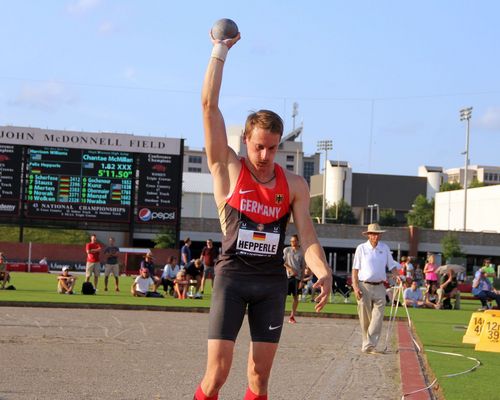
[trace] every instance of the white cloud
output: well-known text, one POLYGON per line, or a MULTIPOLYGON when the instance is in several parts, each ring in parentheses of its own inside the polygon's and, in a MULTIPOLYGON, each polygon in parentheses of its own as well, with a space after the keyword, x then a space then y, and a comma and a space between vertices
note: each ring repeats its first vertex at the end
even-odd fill
POLYGON ((500 131, 500 107, 490 107, 486 109, 485 113, 480 116, 477 120, 477 126, 485 130, 494 131, 500 131))
POLYGON ((99 33, 104 34, 109 34, 115 32, 116 28, 116 27, 113 22, 109 21, 102 21, 98 28, 99 33))
POLYGON ((13 105, 21 106, 48 111, 53 111, 65 105, 74 104, 78 97, 60 82, 51 81, 38 84, 27 84, 23 86, 19 94, 15 100, 10 102, 13 105))
POLYGON ((74 0, 68 4, 67 9, 70 14, 83 14, 97 7, 101 2, 101 0, 74 0))
POLYGON ((133 80, 136 76, 136 71, 134 67, 128 67, 123 71, 122 75, 125 79, 129 80, 133 80))

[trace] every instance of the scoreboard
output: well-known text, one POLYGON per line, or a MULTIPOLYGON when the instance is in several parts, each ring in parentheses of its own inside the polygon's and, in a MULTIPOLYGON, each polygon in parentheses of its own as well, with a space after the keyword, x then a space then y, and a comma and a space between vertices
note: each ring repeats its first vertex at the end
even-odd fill
POLYGON ((20 146, 5 144, 0 144, 0 216, 18 216, 20 213, 20 194, 22 170, 22 152, 23 148, 20 146))
POLYGON ((43 217, 71 219, 95 219, 127 222, 130 217, 132 193, 132 187, 134 175, 134 158, 131 153, 46 147, 40 148, 30 147, 27 151, 27 183, 26 196, 28 217, 43 217))
POLYGON ((33 221, 42 219, 55 221, 64 220, 86 223, 106 222, 120 224, 133 224, 150 225, 163 224, 176 225, 180 223, 183 147, 183 139, 102 132, 84 132, 53 130, 28 127, 0 126, 0 221, 20 223, 24 220, 33 221))
POLYGON ((156 154, 138 154, 140 169, 137 202, 138 211, 136 221, 140 223, 145 223, 155 221, 162 222, 166 222, 177 219, 176 205, 178 201, 180 186, 178 182, 178 177, 181 170, 181 159, 179 155, 156 154))

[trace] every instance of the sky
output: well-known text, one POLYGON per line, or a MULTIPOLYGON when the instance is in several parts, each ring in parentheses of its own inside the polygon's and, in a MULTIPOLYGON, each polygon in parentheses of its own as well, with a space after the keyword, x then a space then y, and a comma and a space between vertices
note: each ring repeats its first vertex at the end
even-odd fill
POLYGON ((211 49, 208 33, 213 23, 220 18, 231 18, 238 24, 242 38, 230 51, 225 66, 220 105, 227 125, 243 125, 248 112, 264 108, 276 111, 285 121, 285 134, 293 129, 293 103, 299 104, 294 126, 303 125, 304 152, 310 154, 316 153, 318 140, 333 140, 333 147, 327 159, 349 161, 354 172, 415 176, 420 165, 450 168, 463 166, 465 162, 466 123, 460 120, 459 109, 473 106, 470 124, 470 164, 500 165, 500 3, 494 0, 336 1, 256 0, 249 2, 230 1, 110 0, 0 0, 1 23, 0 28, 0 125, 8 125, 95 132, 111 132, 184 138, 186 146, 196 149, 203 148, 200 92, 211 49))

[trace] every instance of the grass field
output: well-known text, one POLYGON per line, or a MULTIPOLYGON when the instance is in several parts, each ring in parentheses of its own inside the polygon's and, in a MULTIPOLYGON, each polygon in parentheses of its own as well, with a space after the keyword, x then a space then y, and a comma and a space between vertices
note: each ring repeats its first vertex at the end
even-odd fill
MULTIPOLYGON (((472 312, 480 305, 478 301, 462 300, 462 311, 438 310, 408 309, 419 339, 425 349, 456 353, 480 359, 482 365, 474 372, 449 378, 443 376, 470 369, 474 364, 471 360, 428 352, 424 354, 447 400, 468 400, 473 398, 490 399, 500 399, 500 394, 496 383, 496 378, 500 369, 500 353, 476 352, 473 346, 461 343, 472 312)), ((104 292, 102 275, 99 282, 99 291, 96 296, 72 295, 61 295, 56 293, 56 274, 12 273, 12 284, 16 285, 17 291, 0 291, 0 302, 36 302, 60 303, 144 306, 164 308, 210 308, 210 281, 206 286, 205 297, 200 300, 187 299, 179 300, 169 296, 165 298, 135 298, 129 294, 133 278, 124 276, 120 277, 120 292, 115 292, 113 278, 110 279, 110 291, 104 292)), ((334 303, 326 304, 324 312, 331 314, 357 315, 355 303, 344 304, 340 297, 334 297, 334 303)), ((310 302, 300 302, 298 312, 314 313, 314 304, 310 302)), ((83 276, 79 276, 76 287, 79 294, 83 276)), ((402 317, 406 315, 403 309, 399 308, 398 315, 402 317)), ((291 306, 290 296, 287 303, 287 311, 291 306)), ((386 314, 389 315, 390 308, 386 307, 386 314)))

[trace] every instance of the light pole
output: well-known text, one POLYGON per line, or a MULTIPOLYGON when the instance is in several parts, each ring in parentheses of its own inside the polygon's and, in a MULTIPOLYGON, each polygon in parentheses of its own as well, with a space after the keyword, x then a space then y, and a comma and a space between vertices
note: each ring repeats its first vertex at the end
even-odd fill
POLYGON ((318 151, 325 151, 324 166, 323 183, 322 206, 322 212, 321 223, 325 225, 325 216, 326 194, 326 180, 327 168, 328 154, 328 150, 332 150, 333 145, 332 144, 332 140, 321 140, 317 142, 317 147, 318 151))
POLYGON ((466 226, 467 204, 467 197, 468 175, 469 153, 469 140, 470 120, 472 112, 473 107, 467 107, 469 108, 464 108, 460 110, 460 121, 466 121, 466 148, 464 153, 465 155, 464 180, 464 209, 463 226, 463 230, 466 231, 466 226))
MULTIPOLYGON (((296 169, 295 173, 300 176, 299 169, 299 145, 300 141, 299 140, 300 135, 301 134, 297 135, 297 140, 296 159, 296 169)), ((292 131, 295 131, 295 119, 298 114, 298 106, 299 106, 297 102, 294 102, 293 105, 292 117, 293 123, 292 131)))
POLYGON ((374 205, 370 205, 366 206, 370 209, 370 224, 374 223, 373 222, 373 209, 375 208, 377 210, 376 215, 376 220, 378 223, 379 217, 379 205, 377 204, 372 204, 374 205))

